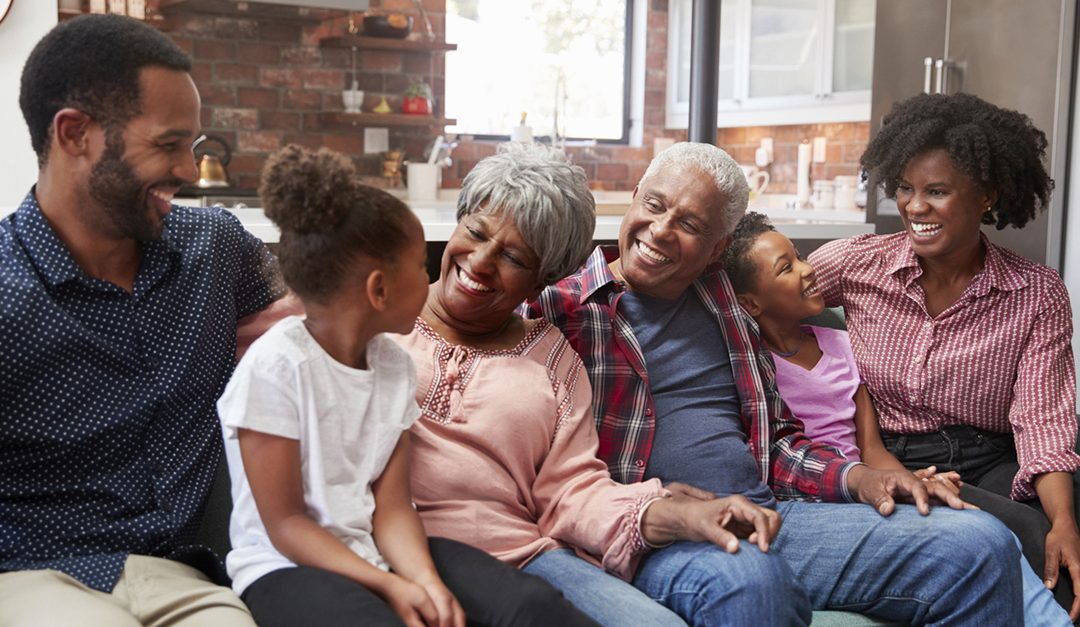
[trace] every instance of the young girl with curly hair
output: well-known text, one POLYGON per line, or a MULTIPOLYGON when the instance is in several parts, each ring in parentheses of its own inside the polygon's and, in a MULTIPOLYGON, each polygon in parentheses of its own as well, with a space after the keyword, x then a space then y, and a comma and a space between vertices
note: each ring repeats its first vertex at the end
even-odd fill
POLYGON ((410 356, 385 334, 409 332, 427 297, 426 244, 421 224, 403 203, 386 192, 360 184, 349 159, 325 149, 315 152, 291 145, 268 159, 259 191, 267 214, 281 229, 279 251, 284 279, 305 306, 306 316, 285 318, 255 342, 243 357, 218 404, 232 479, 234 506, 230 532, 233 548, 226 561, 234 586, 260 625, 391 625, 464 627, 466 612, 471 624, 591 624, 545 583, 501 563, 477 549, 442 539, 427 540, 409 493, 409 428, 421 413, 415 401, 416 373, 410 356))

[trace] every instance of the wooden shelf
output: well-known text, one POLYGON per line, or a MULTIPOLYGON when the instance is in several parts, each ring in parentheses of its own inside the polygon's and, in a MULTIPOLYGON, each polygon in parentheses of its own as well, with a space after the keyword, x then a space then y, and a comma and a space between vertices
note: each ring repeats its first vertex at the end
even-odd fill
POLYGON ((452 51, 457 49, 457 44, 440 41, 414 40, 350 35, 346 36, 324 38, 320 42, 321 47, 342 47, 346 48, 355 47, 367 50, 405 51, 427 52, 440 51, 452 51))
POLYGON ((437 118, 432 116, 414 115, 395 113, 382 114, 368 113, 325 112, 318 114, 320 126, 327 127, 342 127, 346 126, 363 127, 382 127, 397 126, 426 127, 454 125, 458 120, 447 118, 437 118))

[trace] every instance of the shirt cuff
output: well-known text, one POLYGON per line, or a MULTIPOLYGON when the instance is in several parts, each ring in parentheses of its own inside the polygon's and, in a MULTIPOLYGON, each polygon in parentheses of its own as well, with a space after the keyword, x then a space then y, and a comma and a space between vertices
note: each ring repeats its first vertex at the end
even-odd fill
POLYGON ((851 494, 848 488, 848 475, 853 468, 857 466, 868 466, 863 462, 850 462, 841 470, 840 479, 840 484, 841 494, 846 502, 858 502, 851 494))
POLYGON ((651 544, 646 538, 642 528, 643 518, 646 511, 654 502, 671 497, 670 493, 648 499, 642 505, 638 511, 637 516, 637 525, 638 535, 643 545, 648 549, 660 549, 671 545, 674 541, 659 545, 651 544))

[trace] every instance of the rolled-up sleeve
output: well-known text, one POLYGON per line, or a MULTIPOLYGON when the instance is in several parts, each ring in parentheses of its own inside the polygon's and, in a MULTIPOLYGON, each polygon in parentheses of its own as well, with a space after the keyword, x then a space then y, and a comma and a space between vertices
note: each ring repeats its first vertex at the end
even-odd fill
POLYGON ((1080 457, 1075 451, 1077 431, 1076 408, 1076 372, 1071 344, 1072 332, 1072 314, 1067 292, 1060 282, 1055 281, 1046 287, 1042 297, 1046 302, 1037 315, 1021 354, 1009 414, 1013 428, 1020 468, 1014 479, 1011 497, 1017 500, 1026 500, 1037 497, 1032 482, 1036 476, 1049 472, 1075 472, 1080 466, 1080 457))

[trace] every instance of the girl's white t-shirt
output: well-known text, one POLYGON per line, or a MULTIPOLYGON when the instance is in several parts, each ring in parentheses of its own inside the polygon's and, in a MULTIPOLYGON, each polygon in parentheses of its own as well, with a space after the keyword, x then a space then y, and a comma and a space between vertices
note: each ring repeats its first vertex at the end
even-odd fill
POLYGON ((401 435, 420 415, 415 399, 416 377, 414 364, 406 352, 383 334, 375 337, 367 344, 367 370, 352 369, 331 358, 314 339, 298 316, 283 319, 252 344, 242 358, 217 405, 225 438, 225 450, 230 470, 233 504, 230 531, 232 549, 225 562, 236 593, 241 594, 249 585, 270 572, 296 565, 275 549, 260 518, 245 474, 236 433, 242 428, 299 441, 304 500, 309 516, 363 559, 384 570, 389 569, 372 540, 372 521, 375 505, 371 484, 380 476, 401 435))

